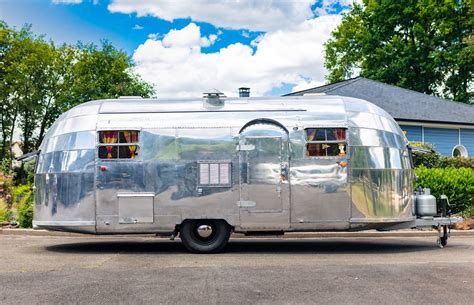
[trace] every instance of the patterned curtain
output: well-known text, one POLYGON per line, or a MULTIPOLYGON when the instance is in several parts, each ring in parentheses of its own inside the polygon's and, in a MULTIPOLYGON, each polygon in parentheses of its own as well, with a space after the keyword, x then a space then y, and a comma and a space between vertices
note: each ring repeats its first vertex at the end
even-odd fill
MULTIPOLYGON (((118 132, 112 131, 104 131, 106 132, 101 132, 102 138, 102 143, 113 144, 113 143, 117 143, 118 139, 118 132)), ((107 159, 111 159, 112 157, 112 146, 106 146, 107 152, 107 159)))
POLYGON ((345 129, 334 129, 337 141, 338 140, 345 140, 346 136, 345 135, 345 129))
POLYGON ((315 139, 316 135, 316 133, 317 129, 308 129, 306 130, 307 134, 307 140, 309 141, 313 141, 315 139))
MULTIPOLYGON (((126 143, 137 143, 138 141, 138 131, 125 131, 123 132, 126 143)), ((136 156, 136 150, 137 146, 133 145, 129 146, 128 145, 130 152, 131 157, 133 160, 136 156)))

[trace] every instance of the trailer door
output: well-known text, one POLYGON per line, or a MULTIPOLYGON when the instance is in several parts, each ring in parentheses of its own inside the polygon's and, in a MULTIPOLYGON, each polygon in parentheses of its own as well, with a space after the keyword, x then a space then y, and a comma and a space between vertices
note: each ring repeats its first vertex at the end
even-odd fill
POLYGON ((288 175, 289 169, 288 146, 288 132, 280 124, 265 120, 258 120, 254 123, 248 124, 241 130, 238 148, 239 152, 240 174, 240 220, 242 228, 275 230, 289 227, 289 188, 288 175))

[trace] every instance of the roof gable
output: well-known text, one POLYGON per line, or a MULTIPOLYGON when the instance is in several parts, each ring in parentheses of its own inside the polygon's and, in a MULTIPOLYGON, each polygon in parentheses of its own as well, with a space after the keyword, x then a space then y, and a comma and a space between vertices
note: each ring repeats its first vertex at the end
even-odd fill
POLYGON ((317 93, 323 93, 329 95, 337 95, 354 97, 366 100, 380 107, 385 110, 397 120, 424 121, 464 124, 474 124, 474 106, 445 99, 394 86, 362 77, 358 77, 352 79, 288 94, 287 96, 301 95, 317 93))

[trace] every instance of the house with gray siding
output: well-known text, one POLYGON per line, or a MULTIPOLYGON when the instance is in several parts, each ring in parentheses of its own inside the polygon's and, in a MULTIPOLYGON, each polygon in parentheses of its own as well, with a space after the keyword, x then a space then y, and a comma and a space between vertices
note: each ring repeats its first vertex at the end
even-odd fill
POLYGON ((340 95, 364 99, 382 108, 394 117, 406 134, 408 140, 433 144, 435 150, 441 154, 449 156, 474 156, 474 106, 428 95, 361 77, 357 77, 348 80, 287 94, 286 96, 321 95, 340 95))

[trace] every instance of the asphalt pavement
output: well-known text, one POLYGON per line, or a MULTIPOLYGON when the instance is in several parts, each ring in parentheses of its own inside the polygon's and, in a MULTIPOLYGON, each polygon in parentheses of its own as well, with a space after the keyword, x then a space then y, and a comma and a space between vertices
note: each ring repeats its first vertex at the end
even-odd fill
POLYGON ((189 254, 179 242, 159 238, 135 236, 109 237, 42 236, 0 235, 0 304, 224 304, 474 304, 474 235, 453 236, 445 249, 437 248, 435 236, 415 237, 374 237, 285 239, 273 238, 231 239, 224 253, 209 255, 189 254))

